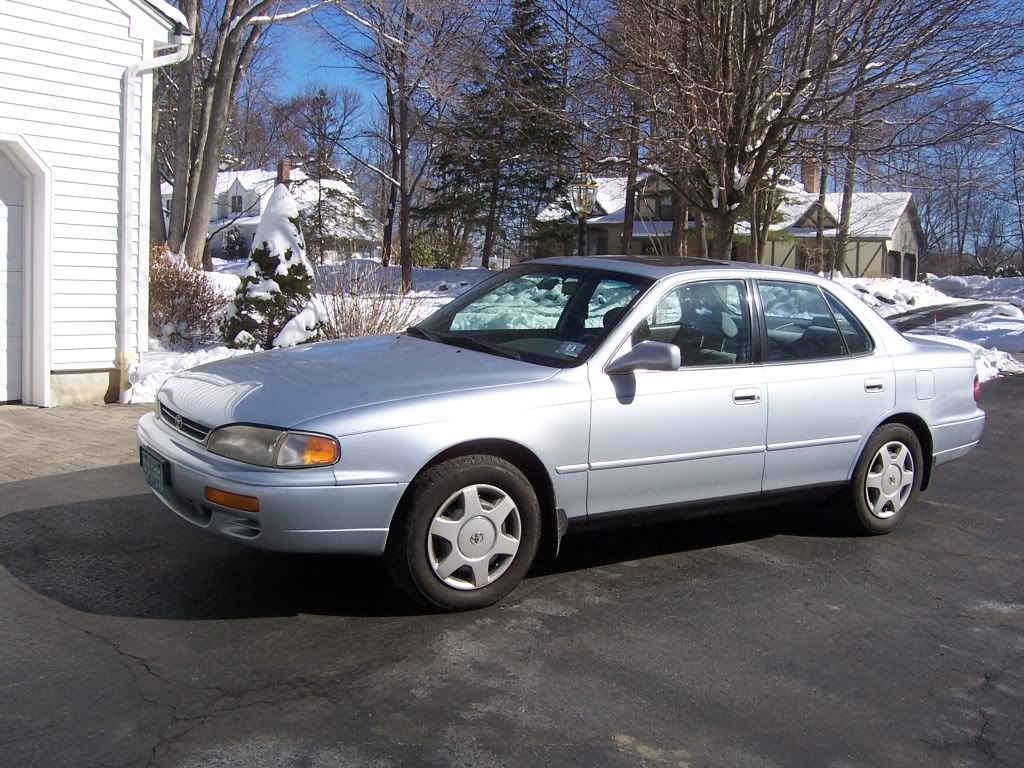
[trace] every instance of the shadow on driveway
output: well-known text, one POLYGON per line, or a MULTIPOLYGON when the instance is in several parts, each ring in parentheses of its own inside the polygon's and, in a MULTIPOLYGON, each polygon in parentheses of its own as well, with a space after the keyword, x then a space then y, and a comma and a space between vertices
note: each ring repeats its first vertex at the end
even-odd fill
MULTIPOLYGON (((234 619, 306 614, 364 616, 409 615, 421 612, 392 586, 381 558, 285 554, 254 550, 210 536, 188 525, 147 493, 86 499, 69 504, 12 512, 0 518, 0 563, 31 589, 74 609, 98 615, 187 620, 234 619)), ((535 566, 533 576, 581 571, 610 564, 770 538, 779 535, 825 537, 836 535, 834 502, 823 504, 782 506, 650 526, 584 531, 566 536, 558 559, 535 566)), ((110 482, 121 475, 132 481, 133 466, 99 471, 110 495, 127 484, 110 482)))

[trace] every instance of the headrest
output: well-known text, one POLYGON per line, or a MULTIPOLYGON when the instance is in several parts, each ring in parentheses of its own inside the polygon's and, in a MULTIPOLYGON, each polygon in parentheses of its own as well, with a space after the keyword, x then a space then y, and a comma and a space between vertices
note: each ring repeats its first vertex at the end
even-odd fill
POLYGON ((733 338, 737 336, 738 332, 738 328, 734 320, 728 315, 723 312, 722 315, 722 331, 725 336, 729 338, 733 338))
POLYGON ((617 307, 609 310, 604 314, 602 321, 603 328, 607 330, 611 328, 618 323, 626 312, 625 307, 617 307))

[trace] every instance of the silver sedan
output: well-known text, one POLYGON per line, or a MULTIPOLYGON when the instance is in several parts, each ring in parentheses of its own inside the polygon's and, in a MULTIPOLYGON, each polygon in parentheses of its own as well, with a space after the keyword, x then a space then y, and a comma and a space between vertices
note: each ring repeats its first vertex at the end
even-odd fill
POLYGON ((539 550, 556 553, 565 531, 607 520, 627 521, 811 492, 837 489, 845 496, 844 515, 865 534, 889 533, 902 523, 935 467, 968 453, 978 444, 984 424, 973 355, 957 347, 905 338, 842 287, 809 274, 735 263, 692 261, 673 265, 597 258, 536 260, 499 273, 402 334, 316 344, 217 361, 171 378, 160 391, 156 409, 138 423, 141 467, 155 494, 179 516, 201 529, 241 543, 272 550, 385 555, 398 585, 430 606, 451 610, 481 607, 501 599, 525 576, 539 550))

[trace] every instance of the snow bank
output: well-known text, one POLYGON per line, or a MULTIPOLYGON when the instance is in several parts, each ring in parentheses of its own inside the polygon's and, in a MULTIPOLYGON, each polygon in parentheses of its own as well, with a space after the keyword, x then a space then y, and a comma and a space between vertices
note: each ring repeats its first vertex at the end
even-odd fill
POLYGON ((158 390, 170 376, 203 364, 250 352, 243 349, 230 349, 224 345, 211 348, 203 348, 192 351, 184 351, 158 348, 151 350, 144 355, 142 361, 134 361, 130 364, 128 376, 130 387, 121 394, 121 402, 125 404, 151 403, 155 401, 158 390))
POLYGON ((899 314, 913 309, 952 303, 957 300, 929 285, 896 278, 851 278, 836 276, 833 282, 851 291, 883 317, 899 314))
POLYGON ((1024 277, 989 278, 981 275, 937 277, 928 274, 927 281, 928 285, 952 297, 981 299, 1008 302, 1018 307, 1024 307, 1024 277))

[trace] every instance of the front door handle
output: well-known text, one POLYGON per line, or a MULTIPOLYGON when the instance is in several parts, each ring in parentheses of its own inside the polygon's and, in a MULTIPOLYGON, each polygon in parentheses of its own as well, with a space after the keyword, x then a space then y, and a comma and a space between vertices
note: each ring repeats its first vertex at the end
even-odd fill
POLYGON ((750 389, 738 389, 733 392, 733 402, 738 405, 755 404, 761 402, 761 394, 760 389, 752 388, 750 389))
POLYGON ((871 393, 883 392, 885 389, 885 383, 883 379, 866 379, 864 382, 864 388, 866 392, 871 393))

